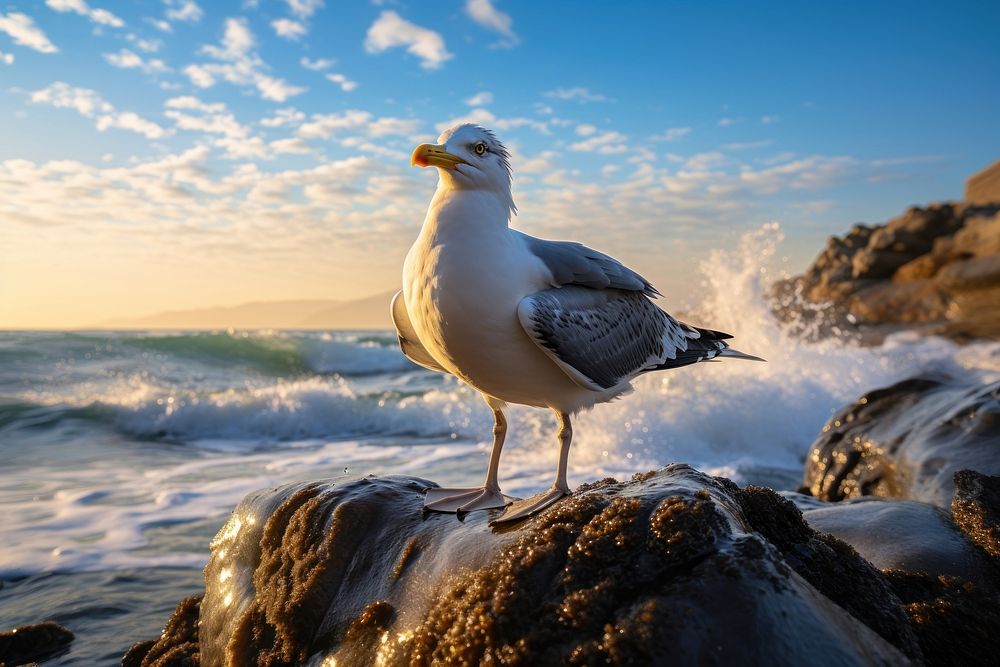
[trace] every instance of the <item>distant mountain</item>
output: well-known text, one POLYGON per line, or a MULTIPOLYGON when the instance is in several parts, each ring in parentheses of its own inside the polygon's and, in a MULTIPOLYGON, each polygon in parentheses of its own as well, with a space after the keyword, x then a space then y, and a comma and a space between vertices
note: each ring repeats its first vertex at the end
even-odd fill
POLYGON ((94 328, 135 329, 328 329, 392 329, 389 304, 394 291, 353 301, 341 302, 330 300, 298 300, 246 303, 233 306, 167 311, 134 318, 121 318, 100 323, 94 328))
POLYGON ((332 305, 318 311, 306 317, 301 320, 300 328, 372 329, 393 329, 390 313, 390 303, 395 290, 353 301, 332 305))

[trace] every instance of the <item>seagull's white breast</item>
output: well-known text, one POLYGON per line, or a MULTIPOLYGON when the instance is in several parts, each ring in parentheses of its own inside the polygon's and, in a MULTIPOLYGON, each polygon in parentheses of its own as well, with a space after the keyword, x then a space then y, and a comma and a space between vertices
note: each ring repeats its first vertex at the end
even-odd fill
POLYGON ((445 368, 485 394, 502 401, 571 411, 591 405, 602 396, 579 387, 535 345, 520 325, 516 308, 523 297, 553 285, 547 268, 506 225, 506 212, 501 212, 490 194, 463 192, 435 198, 422 231, 405 260, 403 282, 407 312, 424 347, 445 368))

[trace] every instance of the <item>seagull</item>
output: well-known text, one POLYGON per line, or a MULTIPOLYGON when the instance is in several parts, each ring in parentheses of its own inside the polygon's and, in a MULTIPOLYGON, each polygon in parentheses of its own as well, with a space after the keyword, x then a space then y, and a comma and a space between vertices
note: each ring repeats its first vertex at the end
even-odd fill
POLYGON ((439 180, 419 234, 405 258, 401 289, 391 301, 391 313, 402 352, 415 363, 433 371, 451 374, 478 391, 494 414, 493 443, 485 481, 478 488, 434 488, 426 491, 426 510, 457 513, 508 507, 496 521, 511 522, 536 514, 569 493, 567 465, 572 436, 572 415, 629 392, 632 380, 642 374, 727 357, 764 361, 728 347, 729 334, 682 324, 651 301, 660 294, 649 281, 611 257, 576 242, 542 240, 510 228, 511 216, 517 212, 512 193, 510 154, 493 132, 475 124, 459 124, 441 133, 437 144, 421 144, 412 152, 411 165, 437 168, 439 180), (549 409, 557 415, 559 452, 555 479, 549 490, 520 501, 502 493, 498 480, 499 461, 508 426, 504 411, 509 403, 549 409))

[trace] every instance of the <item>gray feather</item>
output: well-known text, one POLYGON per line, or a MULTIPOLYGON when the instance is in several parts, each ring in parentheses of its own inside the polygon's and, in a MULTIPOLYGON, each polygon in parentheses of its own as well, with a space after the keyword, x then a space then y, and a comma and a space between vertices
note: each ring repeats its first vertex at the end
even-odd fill
POLYGON ((642 292, 617 289, 598 290, 571 286, 540 291, 526 297, 518 305, 518 315, 522 326, 535 342, 578 384, 595 391, 612 389, 644 372, 682 366, 718 356, 728 346, 708 330, 694 328, 679 322, 652 303, 642 292))
POLYGON ((573 242, 544 240, 514 231, 518 235, 524 240, 529 250, 543 262, 551 273, 556 285, 578 285, 594 289, 616 289, 639 292, 651 297, 659 296, 659 292, 643 277, 611 257, 578 243, 573 242))

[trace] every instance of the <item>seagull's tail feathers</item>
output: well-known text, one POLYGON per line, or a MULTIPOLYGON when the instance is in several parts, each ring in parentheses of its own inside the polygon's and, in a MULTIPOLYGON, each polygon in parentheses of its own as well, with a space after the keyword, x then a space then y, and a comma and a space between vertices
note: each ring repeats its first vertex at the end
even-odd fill
POLYGON ((766 362, 766 360, 762 358, 744 353, 735 349, 727 347, 716 356, 721 357, 727 357, 731 358, 755 361, 766 362))

